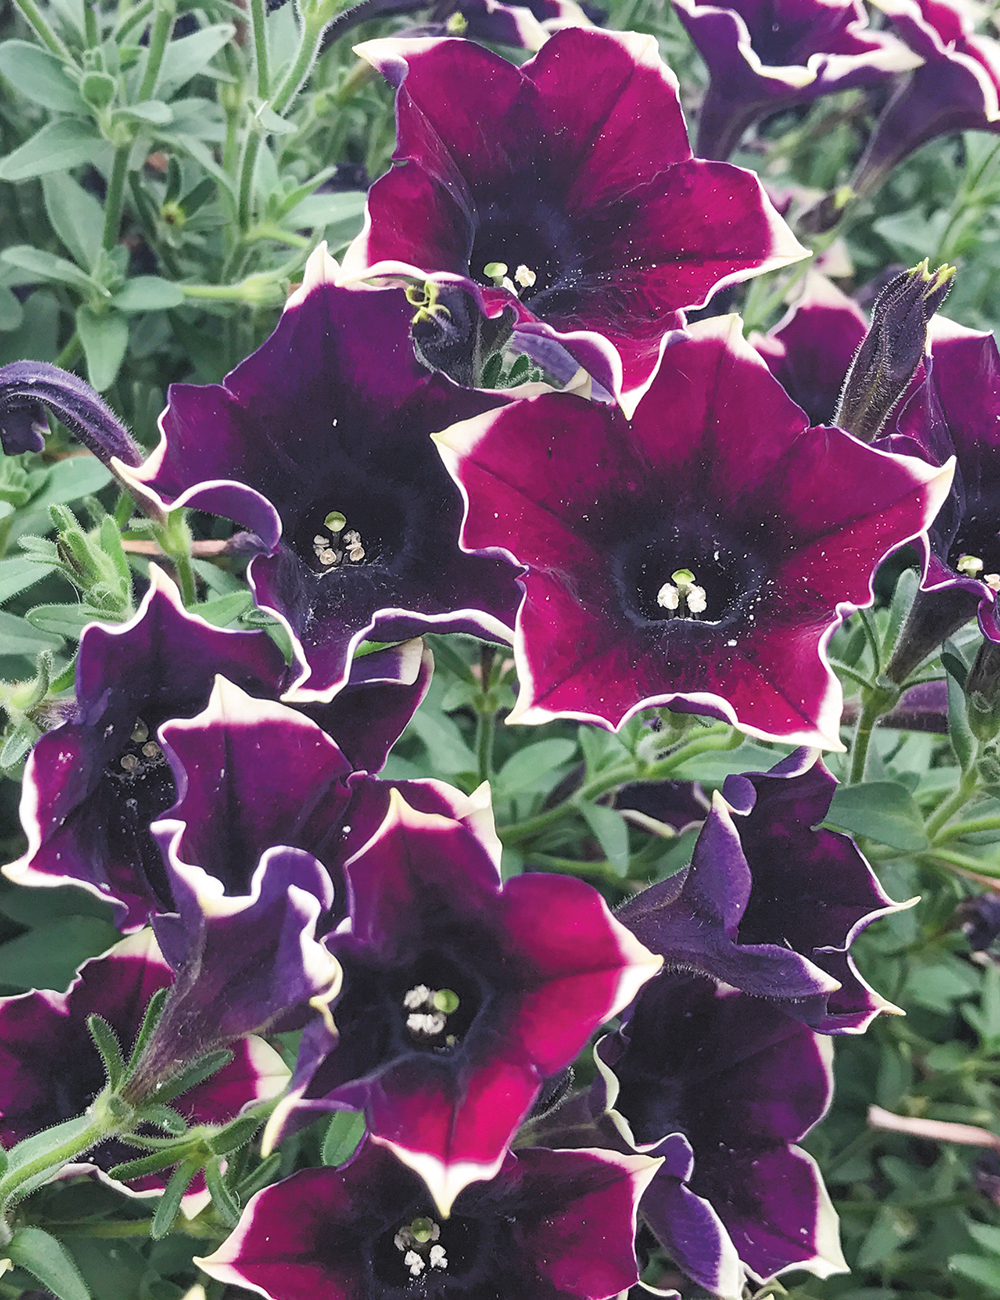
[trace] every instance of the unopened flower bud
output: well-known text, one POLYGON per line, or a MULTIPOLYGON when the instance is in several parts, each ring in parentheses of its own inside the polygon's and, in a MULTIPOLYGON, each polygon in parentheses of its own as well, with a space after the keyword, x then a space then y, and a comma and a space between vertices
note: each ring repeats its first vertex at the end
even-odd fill
POLYGON ((980 597, 957 587, 952 587, 926 592, 919 592, 911 608, 885 671, 885 676, 894 683, 902 686, 926 657, 935 652, 957 631, 974 616, 980 597))
POLYGON ((982 741, 992 740, 1000 731, 1000 646, 989 640, 984 639, 965 684, 969 726, 975 736, 982 741))
POLYGON ((950 289, 956 269, 945 265, 930 273, 925 259, 919 265, 895 277, 881 292, 874 303, 870 327, 849 368, 833 422, 867 443, 878 436, 901 398, 925 354, 927 324, 943 303, 950 289))

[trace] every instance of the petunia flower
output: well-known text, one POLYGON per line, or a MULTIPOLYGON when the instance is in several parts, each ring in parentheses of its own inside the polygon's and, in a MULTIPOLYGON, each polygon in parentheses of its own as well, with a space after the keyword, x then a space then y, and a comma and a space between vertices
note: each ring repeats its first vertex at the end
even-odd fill
POLYGON ((884 445, 907 452, 915 452, 938 466, 953 456, 957 463, 952 489, 928 533, 928 555, 921 587, 887 671, 893 681, 903 682, 924 658, 978 612, 979 626, 989 640, 1000 643, 1000 624, 996 604, 1000 575, 1000 442, 996 426, 1000 408, 1000 356, 993 335, 968 329, 941 317, 934 317, 929 330, 930 358, 904 407, 889 427, 884 445))
POLYGON ((466 825, 441 815, 417 812, 393 790, 388 815, 372 841, 346 865, 350 920, 326 941, 344 969, 344 988, 333 1010, 339 1036, 333 1045, 321 1020, 306 1028, 290 1092, 270 1122, 265 1144, 324 1110, 362 1108, 372 1135, 424 1178, 442 1215, 468 1183, 496 1175, 512 1137, 540 1093, 543 1081, 572 1062, 595 1028, 628 1004, 661 963, 612 918, 598 891, 576 879, 539 874, 519 876, 502 885, 494 854, 466 825))
POLYGON ((503 558, 465 555, 456 544, 462 504, 426 435, 507 399, 459 388, 440 374, 431 375, 415 360, 408 330, 413 311, 400 291, 354 291, 333 285, 336 266, 321 247, 308 263, 302 287, 291 297, 273 335, 218 386, 172 385, 158 447, 132 481, 163 507, 195 506, 231 518, 258 536, 262 553, 254 556, 247 573, 258 604, 286 624, 299 668, 287 696, 299 702, 328 701, 347 682, 355 649, 366 639, 402 642, 430 629, 468 632, 506 641, 517 598, 513 569, 503 558))
POLYGON ((1000 131, 1000 43, 991 37, 975 34, 973 10, 961 0, 877 0, 878 6, 922 63, 900 86, 879 117, 864 154, 849 184, 857 196, 868 196, 880 186, 890 171, 920 146, 937 137, 965 130, 1000 131))
POLYGON ((921 59, 890 33, 870 29, 864 7, 856 0, 735 0, 722 4, 706 3, 702 0, 675 0, 676 13, 707 65, 711 79, 698 116, 697 152, 703 157, 727 158, 751 123, 776 112, 807 103, 827 93, 886 83, 895 75, 919 65, 921 59))
POLYGON ((521 3, 507 3, 503 0, 460 0, 454 8, 466 22, 465 36, 472 39, 507 45, 528 50, 538 50, 553 32, 567 26, 584 27, 592 25, 586 10, 572 0, 525 0, 521 3))
POLYGON ((755 997, 776 1000, 786 1012, 825 1033, 862 1033, 879 1011, 897 1011, 863 981, 848 950, 859 933, 871 922, 904 906, 890 901, 851 838, 820 825, 828 813, 836 782, 814 752, 799 750, 766 772, 727 777, 696 843, 691 867, 631 898, 615 915, 649 948, 663 956, 668 968, 698 971, 755 997))
POLYGON ((659 57, 654 37, 569 27, 553 34, 535 58, 518 68, 474 43, 449 39, 375 40, 357 48, 397 89, 397 163, 370 190, 365 227, 344 258, 344 275, 457 285, 472 294, 487 318, 514 312, 515 343, 528 353, 545 342, 561 344, 630 415, 653 377, 662 350, 682 321, 682 309, 703 305, 717 289, 797 260, 805 254, 750 172, 692 157, 673 75, 659 57))
POLYGON ((665 1160, 640 1203, 640 1214, 678 1265, 711 1293, 735 1299, 741 1294, 744 1270, 761 1282, 789 1268, 804 1268, 821 1277, 847 1270, 839 1245, 836 1216, 814 1160, 795 1144, 824 1116, 832 1095, 832 1052, 828 1040, 786 1016, 780 1009, 695 976, 665 973, 647 985, 619 1031, 600 1040, 595 1052, 600 1074, 591 1099, 596 1114, 606 1109, 626 1142, 665 1160))
MULTIPOLYGON (((173 984, 173 973, 161 955, 150 930, 127 937, 103 956, 86 962, 66 993, 34 992, 0 1000, 0 1140, 6 1148, 51 1126, 83 1114, 105 1084, 104 1065, 87 1028, 88 1016, 99 1015, 113 1032, 126 1056, 132 1049, 152 994, 173 984)), ((233 1059, 208 1079, 180 1095, 172 1104, 191 1124, 222 1124, 234 1118, 246 1107, 278 1096, 289 1076, 278 1054, 259 1038, 245 1038, 232 1045, 233 1059)), ((64 1167, 62 1177, 92 1173, 119 1189, 139 1196, 161 1193, 170 1173, 147 1174, 126 1184, 110 1178, 106 1171, 141 1154, 118 1139, 103 1142, 82 1161, 64 1167)), ((195 1214, 209 1199, 200 1175, 185 1198, 185 1211, 195 1214)))
POLYGON ((162 860, 148 824, 167 809, 175 797, 174 779, 156 734, 164 720, 193 715, 206 705, 216 672, 225 672, 238 686, 262 696, 278 693, 286 670, 282 655, 266 633, 222 630, 185 611, 176 587, 156 566, 150 566, 151 585, 135 617, 121 626, 92 625, 83 631, 76 669, 76 700, 64 721, 40 738, 27 761, 21 801, 21 820, 29 843, 23 856, 3 869, 17 883, 38 886, 76 884, 116 905, 124 928, 142 927, 153 909, 171 903, 162 860))
POLYGON ((778 325, 765 336, 753 334, 750 340, 793 401, 803 408, 813 425, 831 424, 848 370, 867 332, 868 322, 856 303, 822 275, 810 273, 802 295, 778 325))
POLYGON ((927 529, 948 489, 952 470, 868 448, 838 429, 812 428, 742 336, 739 319, 732 316, 699 322, 686 340, 670 347, 635 419, 561 393, 542 396, 456 426, 436 439, 467 500, 463 546, 500 548, 528 567, 514 641, 520 693, 509 721, 535 723, 566 715, 616 728, 641 708, 661 704, 724 717, 751 735, 835 748, 843 694, 826 660, 826 643, 845 612, 872 602, 872 575, 882 556, 927 529))
POLYGON ((209 1276, 234 1287, 248 1287, 268 1300, 354 1300, 363 1295, 369 1300, 489 1300, 516 1296, 520 1300, 613 1300, 639 1279, 634 1250, 635 1206, 657 1165, 646 1157, 598 1151, 552 1151, 528 1148, 508 1156, 495 1179, 469 1187, 459 1195, 450 1217, 441 1216, 418 1178, 379 1146, 367 1141, 349 1163, 338 1169, 306 1169, 254 1196, 233 1233, 212 1255, 195 1261, 209 1276))

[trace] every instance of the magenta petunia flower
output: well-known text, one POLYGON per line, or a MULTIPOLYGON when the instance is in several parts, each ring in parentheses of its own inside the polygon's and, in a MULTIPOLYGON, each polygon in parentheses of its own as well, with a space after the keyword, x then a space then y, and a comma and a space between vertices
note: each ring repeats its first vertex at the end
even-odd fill
POLYGON ((489 318, 513 311, 516 339, 527 352, 544 341, 560 343, 630 414, 652 378, 661 351, 685 308, 702 306, 716 290, 805 256, 751 172, 693 158, 678 100, 677 84, 649 36, 569 27, 552 35, 535 58, 519 68, 471 42, 448 39, 377 40, 357 48, 397 89, 397 163, 370 190, 365 228, 345 256, 344 275, 437 281, 466 288, 489 318))
POLYGON ((697 149, 700 156, 725 159, 737 145, 744 131, 755 121, 770 114, 805 103, 829 93, 885 83, 895 75, 919 65, 921 59, 890 33, 870 29, 864 7, 856 0, 731 0, 724 4, 707 3, 703 0, 674 0, 677 14, 709 68, 710 84, 698 114, 697 149))
POLYGON ((400 291, 358 291, 334 286, 335 266, 321 247, 310 260, 302 288, 290 298, 274 334, 218 386, 172 385, 158 447, 133 480, 164 507, 193 506, 232 518, 260 539, 247 573, 258 604, 283 620, 292 641, 298 671, 285 696, 298 702, 329 701, 347 681, 354 652, 363 640, 405 641, 427 630, 464 631, 506 641, 517 598, 513 569, 504 558, 464 555, 456 544, 462 504, 426 435, 507 400, 499 395, 465 390, 417 363, 408 331, 413 311, 400 291))
POLYGON ((233 1234, 211 1255, 195 1262, 211 1277, 235 1287, 248 1287, 268 1300, 482 1300, 613 1300, 639 1280, 634 1248, 635 1206, 657 1165, 647 1157, 599 1151, 553 1151, 527 1148, 507 1157, 495 1179, 469 1187, 458 1196, 450 1216, 442 1216, 418 1178, 378 1145, 369 1142, 341 1169, 305 1169, 253 1197, 233 1234))
POLYGON ((539 722, 566 715, 616 728, 641 708, 664 704, 726 718, 752 735, 836 748, 843 693, 825 658, 826 642, 846 611, 872 602, 872 575, 883 555, 926 530, 948 490, 952 470, 869 448, 836 428, 812 428, 741 334, 738 317, 702 321, 669 350, 634 419, 571 396, 552 393, 458 425, 436 439, 467 500, 462 544, 476 550, 499 548, 528 567, 514 644, 521 693, 509 721, 539 722))
POLYGON ((371 842, 346 865, 349 921, 326 940, 344 970, 343 990, 332 1010, 340 1037, 333 1044, 321 1020, 306 1028, 290 1092, 269 1124, 267 1143, 322 1111, 346 1108, 364 1109, 371 1134, 423 1177, 442 1214, 468 1183, 496 1175, 514 1133, 540 1094, 543 1081, 571 1063, 596 1027, 625 1007, 662 964, 613 918, 597 890, 572 877, 521 875, 502 885, 494 854, 466 824, 410 808, 394 790, 388 815, 371 842))

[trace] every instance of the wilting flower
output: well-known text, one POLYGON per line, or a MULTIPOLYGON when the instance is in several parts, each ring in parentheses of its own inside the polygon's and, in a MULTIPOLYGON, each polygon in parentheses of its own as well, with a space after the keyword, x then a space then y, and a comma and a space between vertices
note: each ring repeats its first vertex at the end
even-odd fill
POLYGON ((569 27, 554 34, 534 59, 519 68, 469 41, 424 39, 371 41, 357 48, 397 89, 397 164, 370 190, 366 225, 345 257, 344 273, 452 284, 471 292, 487 317, 515 312, 515 340, 529 353, 539 342, 560 343, 630 414, 648 386, 670 331, 682 323, 681 309, 703 305, 716 289, 799 259, 804 253, 752 174, 724 164, 692 158, 674 79, 649 36, 569 27))
MULTIPOLYGON (((53 1125, 83 1114, 105 1084, 105 1068, 87 1026, 88 1016, 99 1015, 110 1028, 128 1058, 153 993, 173 985, 173 973, 160 954, 151 932, 145 931, 126 938, 103 956, 86 962, 66 993, 33 992, 0 1000, 0 1139, 6 1148, 53 1125)), ((277 1054, 259 1038, 246 1038, 232 1045, 233 1059, 207 1080, 179 1096, 172 1105, 194 1124, 222 1124, 237 1116, 244 1107, 277 1096, 284 1086, 288 1073, 277 1054)), ((125 1185, 108 1178, 105 1172, 121 1162, 135 1159, 141 1152, 117 1139, 103 1142, 81 1162, 66 1166, 64 1176, 93 1172, 122 1190, 150 1195, 162 1192, 169 1174, 147 1174, 125 1185)), ((189 1192, 185 1207, 194 1213, 208 1197, 200 1178, 189 1192)))
POLYGON ((508 1157, 497 1176, 460 1193, 450 1217, 441 1216, 418 1178, 378 1145, 369 1142, 341 1169, 306 1169, 256 1195, 249 1203, 235 1232, 210 1256, 195 1262, 213 1278, 276 1300, 350 1300, 362 1294, 372 1300, 509 1297, 524 1300, 612 1300, 639 1279, 634 1250, 635 1206, 657 1165, 647 1158, 600 1151, 552 1151, 528 1148, 508 1157))
POLYGON ((409 335, 410 309, 401 291, 350 291, 328 282, 336 268, 321 247, 310 261, 302 288, 291 297, 274 334, 218 386, 172 385, 160 445, 135 477, 137 486, 171 507, 194 506, 230 517, 257 535, 263 553, 253 557, 247 574, 259 605, 273 612, 288 627, 299 669, 289 697, 299 701, 329 700, 347 680, 354 651, 363 640, 403 641, 429 629, 469 632, 507 640, 517 596, 512 567, 502 558, 464 555, 456 544, 462 504, 426 435, 505 400, 498 396, 468 391, 424 370, 415 359, 409 335))
POLYGON ((954 455, 957 463, 952 489, 928 532, 929 552, 922 586, 888 668, 893 681, 902 682, 923 659, 978 612, 980 628, 991 641, 1000 642, 1000 621, 997 616, 996 595, 1000 587, 1000 435, 996 429, 1000 406, 1000 355, 992 335, 970 330, 938 316, 930 324, 931 357, 920 382, 891 426, 884 445, 923 456, 928 462, 940 465, 954 455))
POLYGON ((867 332, 867 319, 854 301, 823 276, 810 273, 801 297, 777 326, 767 336, 753 335, 751 340, 787 393, 806 413, 813 425, 832 424, 838 400, 850 365, 867 332))
POLYGON ((823 1032, 862 1032, 879 1011, 896 1010, 861 979, 848 949, 866 925, 901 906, 891 902, 850 837, 822 827, 837 783, 815 754, 802 749, 766 772, 727 777, 696 844, 691 867, 631 898, 615 915, 649 948, 663 956, 668 968, 699 971, 753 996, 779 1001, 784 1010, 823 1032))
POLYGON ((888 16, 896 30, 924 63, 901 85, 880 116, 850 185, 855 193, 864 197, 878 188, 890 171, 916 149, 936 137, 965 130, 1000 131, 1000 44, 992 38, 975 34, 971 8, 959 0, 877 0, 879 9, 888 16))
POLYGON ((468 1183, 497 1174, 512 1136, 539 1095, 543 1080, 570 1064, 596 1027, 627 1005, 661 964, 612 917, 598 892, 577 879, 530 873, 502 884, 494 855, 465 824, 412 809, 395 790, 387 817, 373 840, 346 865, 350 920, 326 941, 344 968, 344 988, 333 1010, 340 1037, 333 1045, 321 1020, 306 1028, 289 1097, 271 1120, 267 1141, 324 1109, 364 1109, 371 1133, 425 1179, 442 1214, 468 1183))
POLYGON ((500 547, 529 567, 514 641, 521 695, 509 721, 539 722, 565 715, 618 727, 640 708, 664 704, 724 717, 753 735, 837 748, 842 694, 825 658, 826 641, 846 610, 870 603, 872 572, 886 552, 923 533, 948 489, 951 471, 868 448, 838 429, 811 429, 730 317, 701 322, 667 351, 648 395, 629 424, 621 413, 561 393, 542 396, 456 426, 436 439, 468 502, 462 543, 474 549, 500 547))
POLYGON ((0 368, 0 444, 4 453, 11 455, 29 451, 42 451, 48 429, 45 412, 50 409, 64 425, 106 465, 115 458, 130 466, 138 466, 142 460, 142 452, 112 410, 92 388, 77 376, 47 362, 18 361, 0 368))
POLYGON ((143 925, 151 911, 171 902, 160 853, 149 832, 149 824, 169 807, 175 796, 174 779, 158 740, 158 729, 165 720, 192 715, 206 705, 216 672, 223 671, 244 689, 262 695, 277 694, 285 672, 283 656, 266 633, 224 631, 185 611, 175 585, 153 565, 150 588, 135 617, 121 626, 92 625, 83 632, 76 669, 76 700, 64 722, 40 738, 27 761, 20 814, 29 844, 23 856, 3 870, 13 881, 32 885, 78 884, 117 905, 128 929, 143 925))
POLYGON ((885 82, 895 74, 916 67, 921 60, 890 34, 869 29, 866 11, 857 0, 734 0, 724 4, 705 3, 701 0, 676 0, 676 13, 708 66, 711 80, 699 113, 697 147, 699 155, 712 158, 728 157, 749 125, 758 119, 831 93, 885 82))
POLYGON ((602 1077, 594 1085, 593 1107, 598 1113, 607 1107, 626 1141, 665 1160, 640 1203, 640 1214, 678 1265, 713 1294, 736 1298, 742 1294, 743 1267, 761 1281, 793 1266, 823 1276, 846 1270, 838 1240, 836 1216, 813 1158, 794 1145, 824 1116, 832 1094, 830 1042, 768 1003, 717 987, 710 981, 694 976, 663 974, 646 986, 619 1032, 603 1038, 595 1051, 602 1077))

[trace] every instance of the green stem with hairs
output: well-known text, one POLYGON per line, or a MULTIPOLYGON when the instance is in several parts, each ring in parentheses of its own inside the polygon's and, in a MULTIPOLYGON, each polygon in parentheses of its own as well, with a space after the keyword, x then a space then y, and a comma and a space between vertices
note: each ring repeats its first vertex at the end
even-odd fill
POLYGON ((114 249, 118 241, 124 203, 124 192, 131 146, 131 142, 120 146, 115 150, 105 203, 105 220, 102 241, 102 247, 109 252, 114 249))
POLYGON ((45 46, 54 54, 62 60, 69 64, 74 63, 68 48, 44 17, 34 0, 15 0, 15 4, 25 19, 45 46))
POLYGON ((946 824, 971 798, 977 786, 977 772, 974 760, 963 774, 959 785, 955 792, 941 803, 925 825, 928 838, 934 841, 946 824))

